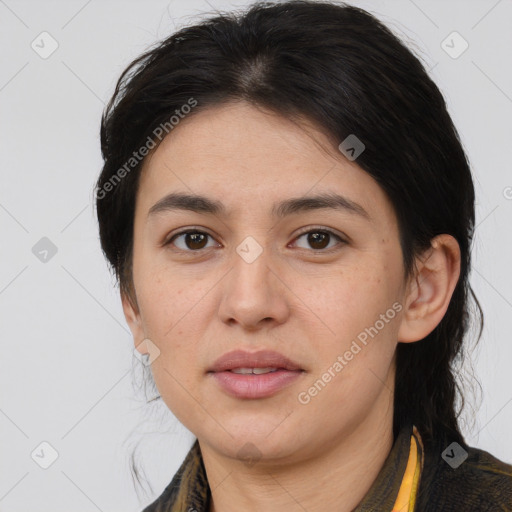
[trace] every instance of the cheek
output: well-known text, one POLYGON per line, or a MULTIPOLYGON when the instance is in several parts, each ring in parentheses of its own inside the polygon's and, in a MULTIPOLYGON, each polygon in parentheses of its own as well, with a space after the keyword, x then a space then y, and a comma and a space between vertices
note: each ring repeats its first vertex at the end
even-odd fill
POLYGON ((135 287, 137 291, 137 298, 141 309, 142 319, 147 335, 163 342, 176 336, 178 330, 183 327, 182 322, 186 322, 189 315, 201 299, 201 289, 195 282, 190 286, 185 286, 178 276, 162 266, 158 266, 153 262, 142 262, 139 268, 143 269, 136 276, 135 287))
MULTIPOLYGON (((330 402, 344 404, 356 416, 378 396, 387 377, 396 347, 398 309, 400 308, 395 290, 397 284, 383 263, 374 260, 367 265, 354 266, 340 272, 325 281, 323 287, 308 290, 309 297, 314 297, 316 306, 315 311, 323 324, 329 327, 324 337, 325 343, 316 344, 321 364, 309 384, 322 388, 324 382, 328 382, 323 390, 318 394, 323 396, 314 402, 319 409, 328 408, 330 402)), ((343 414, 348 414, 349 410, 344 410, 343 414)))
POLYGON ((377 262, 371 260, 368 264, 344 268, 316 282, 315 286, 306 286, 301 294, 308 299, 307 303, 312 305, 312 310, 322 323, 327 327, 330 334, 342 344, 366 328, 371 326, 390 308, 397 298, 397 287, 391 272, 377 262))

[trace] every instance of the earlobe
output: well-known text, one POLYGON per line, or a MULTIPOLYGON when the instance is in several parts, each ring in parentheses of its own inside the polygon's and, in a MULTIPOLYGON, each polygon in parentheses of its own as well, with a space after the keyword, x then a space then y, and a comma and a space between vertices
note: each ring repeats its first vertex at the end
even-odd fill
POLYGON ((141 317, 137 307, 132 302, 125 293, 121 292, 121 299, 124 315, 133 336, 135 348, 142 354, 148 353, 144 342, 141 341, 145 339, 144 331, 142 327, 141 317))
POLYGON ((434 238, 429 249, 416 259, 416 270, 409 283, 405 303, 404 312, 398 334, 398 342, 411 342, 418 341, 424 338, 434 330, 444 317, 460 275, 460 248, 455 238, 450 235, 442 234, 434 238))

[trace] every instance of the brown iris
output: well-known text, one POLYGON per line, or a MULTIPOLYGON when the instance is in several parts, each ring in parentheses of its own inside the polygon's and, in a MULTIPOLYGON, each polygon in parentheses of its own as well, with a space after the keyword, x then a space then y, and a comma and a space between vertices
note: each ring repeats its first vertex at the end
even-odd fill
POLYGON ((185 238, 187 247, 191 249, 200 249, 204 248, 204 245, 207 240, 208 235, 203 233, 193 232, 185 233, 185 238))
POLYGON ((313 248, 318 249, 324 249, 328 244, 330 236, 328 233, 322 232, 310 232, 307 237, 309 243, 313 248))

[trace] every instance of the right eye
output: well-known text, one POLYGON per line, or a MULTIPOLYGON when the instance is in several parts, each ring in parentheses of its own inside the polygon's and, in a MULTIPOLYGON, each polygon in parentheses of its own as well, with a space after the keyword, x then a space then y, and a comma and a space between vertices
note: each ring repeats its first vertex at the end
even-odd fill
POLYGON ((208 233, 194 229, 188 229, 175 234, 168 241, 164 243, 164 246, 168 246, 174 244, 179 250, 187 252, 197 252, 208 247, 204 245, 206 244, 208 237, 213 238, 208 233), (174 242, 180 240, 181 246, 174 242))

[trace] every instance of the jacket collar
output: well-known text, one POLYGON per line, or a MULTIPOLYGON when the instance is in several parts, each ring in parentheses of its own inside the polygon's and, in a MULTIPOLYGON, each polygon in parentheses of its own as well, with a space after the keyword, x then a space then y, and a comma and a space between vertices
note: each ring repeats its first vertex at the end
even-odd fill
POLYGON ((423 470, 424 448, 420 434, 414 425, 408 424, 401 429, 386 460, 376 479, 360 504, 352 512, 369 512, 377 510, 393 512, 397 511, 404 512, 413 511, 422 470, 423 470))
MULTIPOLYGON (((408 424, 400 430, 379 474, 369 490, 363 499, 353 512, 370 512, 376 510, 390 512, 400 511, 405 512, 413 511, 416 500, 416 495, 423 466, 424 454, 423 444, 419 433, 415 426, 408 424)), ((170 483, 159 498, 142 512, 209 512, 211 494, 202 457, 198 440, 196 440, 170 483)))

